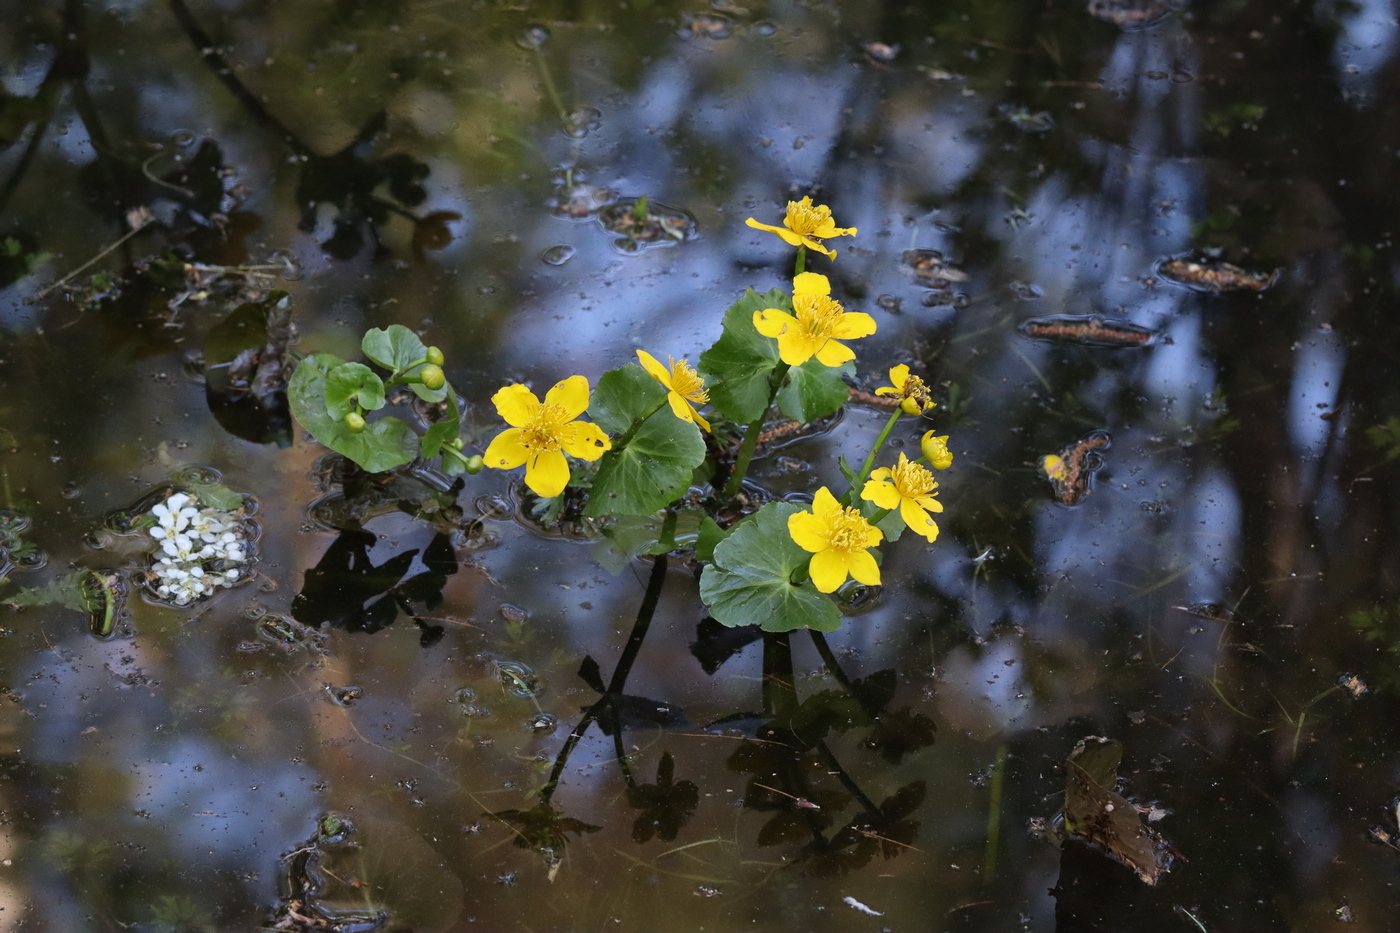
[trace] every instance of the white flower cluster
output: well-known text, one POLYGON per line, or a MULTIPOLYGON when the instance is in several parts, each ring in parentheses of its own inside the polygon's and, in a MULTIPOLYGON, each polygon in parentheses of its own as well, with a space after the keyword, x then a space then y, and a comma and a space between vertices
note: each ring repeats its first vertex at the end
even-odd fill
POLYGON ((200 598, 212 595, 216 588, 233 586, 243 574, 241 566, 247 562, 247 538, 245 525, 235 514, 212 508, 198 508, 195 499, 186 493, 176 493, 150 509, 158 523, 149 529, 150 535, 160 543, 160 549, 152 568, 157 580, 155 591, 160 597, 171 600, 178 606, 185 606, 200 598), (209 569, 216 562, 221 569, 209 569))

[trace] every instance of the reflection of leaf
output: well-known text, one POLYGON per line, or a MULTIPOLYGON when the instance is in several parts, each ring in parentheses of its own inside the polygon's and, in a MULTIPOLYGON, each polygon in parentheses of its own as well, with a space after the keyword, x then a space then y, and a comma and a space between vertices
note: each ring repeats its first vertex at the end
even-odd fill
POLYGON ((656 783, 637 785, 628 788, 629 805, 643 810, 634 821, 632 835, 634 841, 641 845, 654 837, 664 842, 673 841, 692 815, 698 804, 698 787, 689 781, 674 782, 674 761, 669 751, 664 753, 658 765, 656 783))
POLYGON ((840 627, 841 615, 831 598, 817 591, 809 579, 797 586, 790 582, 795 572, 807 566, 811 556, 794 543, 787 530, 788 516, 803 510, 793 503, 771 502, 736 527, 726 539, 714 548, 714 563, 705 567, 700 582, 700 595, 715 619, 727 626, 759 625, 766 631, 779 633, 806 627, 818 631, 833 631, 840 627))
POLYGON ((244 303, 224 320, 210 329, 203 347, 207 402, 217 421, 233 435, 257 443, 274 443, 281 447, 291 446, 291 424, 286 388, 285 356, 290 335, 291 316, 289 300, 284 292, 274 291, 266 300, 244 303))
POLYGON ((727 661, 746 647, 762 637, 762 630, 758 625, 727 627, 708 616, 697 625, 697 638, 690 646, 691 653, 700 663, 705 672, 712 675, 727 661))
POLYGON ((518 848, 537 849, 562 849, 566 844, 568 834, 580 835, 599 831, 602 827, 588 824, 576 819, 567 817, 552 808, 548 802, 542 802, 528 810, 513 809, 488 813, 484 815, 510 824, 516 831, 514 843, 518 848))
POLYGON ((1123 747, 1118 742, 1094 736, 1080 740, 1065 762, 1066 780, 1064 814, 1064 826, 1069 833, 1092 844, 1110 858, 1131 869, 1147 884, 1154 885, 1161 873, 1170 869, 1171 858, 1168 843, 1144 824, 1135 807, 1114 790, 1123 747))
POLYGON ((920 780, 904 786, 880 804, 877 813, 863 812, 858 814, 828 840, 814 840, 798 857, 806 862, 805 869, 808 873, 821 877, 839 876, 861 868, 877 854, 887 861, 911 848, 921 825, 919 821, 907 819, 921 805, 927 790, 925 782, 920 780))
POLYGON ((598 663, 590 655, 586 655, 579 668, 578 675, 586 684, 599 693, 604 693, 606 690, 598 663))
POLYGON ((905 706, 899 710, 880 713, 873 728, 863 743, 864 747, 877 751, 891 764, 898 764, 906 754, 932 745, 935 740, 936 725, 930 718, 905 706))

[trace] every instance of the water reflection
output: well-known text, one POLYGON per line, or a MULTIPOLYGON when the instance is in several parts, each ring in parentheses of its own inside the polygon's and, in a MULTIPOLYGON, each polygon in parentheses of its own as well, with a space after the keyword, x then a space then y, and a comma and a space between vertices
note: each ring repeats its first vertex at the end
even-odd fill
MULTIPOLYGON (((1393 817, 1395 602, 1392 314, 1395 131, 1377 104, 1395 93, 1392 3, 1263 11, 1249 5, 1017 2, 704 9, 662 2, 631 18, 554 2, 520 10, 449 4, 121 4, 105 7, 6 3, 0 114, 0 487, 7 596, 92 564, 83 540, 100 518, 186 461, 211 462, 264 502, 259 584, 183 612, 134 600, 105 643, 90 637, 86 613, 57 604, 8 610, 0 632, 5 887, 2 926, 204 928, 304 923, 315 882, 306 846, 325 844, 325 925, 336 918, 423 928, 848 928, 855 922, 914 928, 1181 929, 1324 929, 1343 907, 1367 929, 1383 929, 1395 851, 1363 840, 1393 817), (490 477, 451 486, 411 473, 377 488, 329 467, 283 415, 273 365, 295 352, 352 351, 363 328, 401 322, 430 334, 455 363, 471 440, 494 433, 484 400, 504 382, 604 370, 643 344, 685 356, 709 344, 737 291, 785 281, 778 252, 741 222, 809 192, 823 196, 863 232, 828 271, 844 302, 880 320, 862 376, 902 360, 929 374, 956 440, 941 541, 892 553, 882 596, 827 641, 724 629, 705 619, 678 555, 648 563, 535 532, 490 477), (1171 838, 1190 858, 1152 889, 1091 851, 1050 848, 1019 829, 1058 808, 1065 749, 1087 733, 1123 739, 1135 797, 1172 809, 1171 838), (1093 315, 1160 335, 1141 351, 1026 340, 1015 331, 1033 312, 1038 322, 1093 315), (1041 460, 1099 429, 1114 439, 1091 494, 1057 506, 1041 460), (669 250, 612 249, 620 233, 639 243, 637 202, 701 229, 669 250), (235 307, 285 287, 298 335, 241 324, 235 307), (343 812, 365 842, 333 851, 315 821, 343 812), (1219 290, 1219 274, 1264 281, 1268 289, 1219 290), (181 375, 202 346, 205 385, 181 375), (1365 695, 1333 689, 1344 674, 1370 685, 1365 695)), ((771 494, 808 493, 836 478, 835 453, 876 432, 882 416, 855 405, 828 431, 795 439, 758 479, 771 494)))

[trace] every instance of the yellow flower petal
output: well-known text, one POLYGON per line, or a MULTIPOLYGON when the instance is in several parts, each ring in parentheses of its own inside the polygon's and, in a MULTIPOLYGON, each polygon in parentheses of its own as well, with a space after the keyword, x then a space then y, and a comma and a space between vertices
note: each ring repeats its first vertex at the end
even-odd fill
POLYGON ((598 425, 588 422, 572 421, 561 426, 558 430, 560 445, 564 452, 587 461, 595 461, 612 447, 611 441, 598 425))
POLYGON ((644 351, 639 349, 636 354, 641 365, 646 372, 668 389, 673 388, 670 371, 655 358, 644 351))
POLYGON ((693 409, 690 405, 679 393, 673 391, 668 393, 667 400, 674 416, 682 420, 696 424, 706 431, 710 430, 710 424, 693 409))
POLYGON ((545 404, 558 405, 565 415, 564 420, 572 420, 585 412, 589 403, 589 386, 586 377, 578 374, 562 380, 549 390, 545 398, 545 404))
POLYGON ((881 577, 879 567, 873 556, 866 550, 850 552, 846 558, 847 569, 851 577, 860 583, 868 585, 881 585, 881 577))
POLYGON ((509 428, 494 438, 483 455, 483 460, 487 466, 498 469, 512 469, 525 463, 533 453, 522 444, 523 432, 518 428, 509 428))
POLYGON ((889 369, 889 377, 893 388, 896 392, 902 390, 909 377, 910 371, 910 366, 903 364, 899 364, 889 369))
MULTIPOLYGON (((874 474, 865 484, 861 494, 862 499, 873 502, 878 508, 892 510, 900 505, 901 499, 895 486, 883 478, 876 478, 874 474)), ((887 475, 889 470, 885 470, 887 475)))
POLYGON ((827 524, 821 517, 810 512, 802 511, 790 516, 788 522, 789 535, 795 543, 804 550, 815 553, 824 550, 828 545, 826 534, 827 524))
POLYGON ((901 502, 900 509, 900 514, 908 528, 913 532, 924 536, 930 543, 937 538, 939 531, 938 527, 926 511, 921 508, 913 501, 906 499, 901 502))
POLYGON ((843 508, 836 498, 830 491, 828 487, 823 486, 815 493, 813 501, 813 513, 819 516, 823 516, 840 510, 843 508))
POLYGON ((831 290, 828 277, 817 273, 804 272, 794 277, 793 283, 793 294, 795 298, 818 295, 823 296, 829 295, 831 290))
POLYGON ((524 427, 541 407, 540 401, 528 387, 520 384, 515 384, 501 388, 492 398, 492 402, 501 418, 512 427, 524 427))
POLYGON ((802 333, 786 332, 778 336, 779 355, 781 360, 791 366, 800 366, 817 353, 820 342, 810 336, 802 333))
POLYGON ((877 323, 873 317, 868 314, 860 312, 847 312, 842 315, 835 325, 832 336, 838 339, 853 339, 868 336, 875 333, 877 328, 877 323))
POLYGON ((763 336, 776 338, 795 327, 797 323, 796 319, 792 315, 777 309, 768 309, 754 313, 753 322, 756 329, 763 336))
POLYGON ((813 555, 809 565, 809 574, 815 586, 820 592, 829 593, 839 588, 846 580, 848 573, 846 555, 833 550, 825 550, 813 555))
POLYGON ((567 486, 570 476, 570 470, 565 456, 560 451, 542 451, 526 464, 525 485, 542 498, 552 498, 561 494, 567 486))
POLYGON ((856 355, 852 349, 835 340, 827 340, 815 354, 819 362, 828 367, 836 367, 854 359, 856 355))

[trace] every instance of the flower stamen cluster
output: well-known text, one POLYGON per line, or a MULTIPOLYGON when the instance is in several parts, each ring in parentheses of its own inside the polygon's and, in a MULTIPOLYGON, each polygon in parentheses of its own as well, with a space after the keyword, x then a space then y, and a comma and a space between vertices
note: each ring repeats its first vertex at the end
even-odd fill
POLYGON ((158 596, 182 607, 214 593, 218 587, 232 587, 244 577, 244 566, 248 560, 246 526, 235 513, 207 507, 199 509, 196 498, 186 493, 176 493, 150 509, 157 522, 148 532, 161 547, 151 568, 156 580, 155 591, 158 596))
POLYGON ((669 356, 665 367, 654 357, 642 350, 636 350, 639 362, 648 374, 668 390, 667 400, 674 415, 681 420, 693 423, 706 431, 711 431, 710 423, 698 413, 698 408, 709 401, 704 380, 687 360, 678 360, 669 356))
POLYGON ((777 338, 780 359, 790 366, 799 366, 815 356, 824 366, 836 367, 855 358, 855 352, 839 341, 869 336, 875 332, 877 324, 872 316, 859 312, 846 312, 841 304, 830 296, 830 284, 827 277, 816 273, 803 272, 793 279, 793 314, 772 308, 754 313, 753 322, 757 331, 764 336, 777 338))
POLYGON ((903 412, 910 415, 918 415, 932 409, 935 405, 928 388, 921 378, 911 375, 908 365, 899 364, 888 371, 892 385, 876 389, 875 394, 881 396, 889 395, 896 397, 903 412))
POLYGON ((565 490, 571 475, 565 454, 589 461, 597 460, 612 446, 609 438, 597 425, 575 420, 588 409, 590 391, 586 377, 579 375, 562 380, 549 390, 543 402, 526 386, 517 384, 504 387, 491 398, 499 414, 509 427, 494 438, 484 454, 485 465, 499 469, 510 469, 525 465, 525 485, 542 498, 554 498, 565 490))

